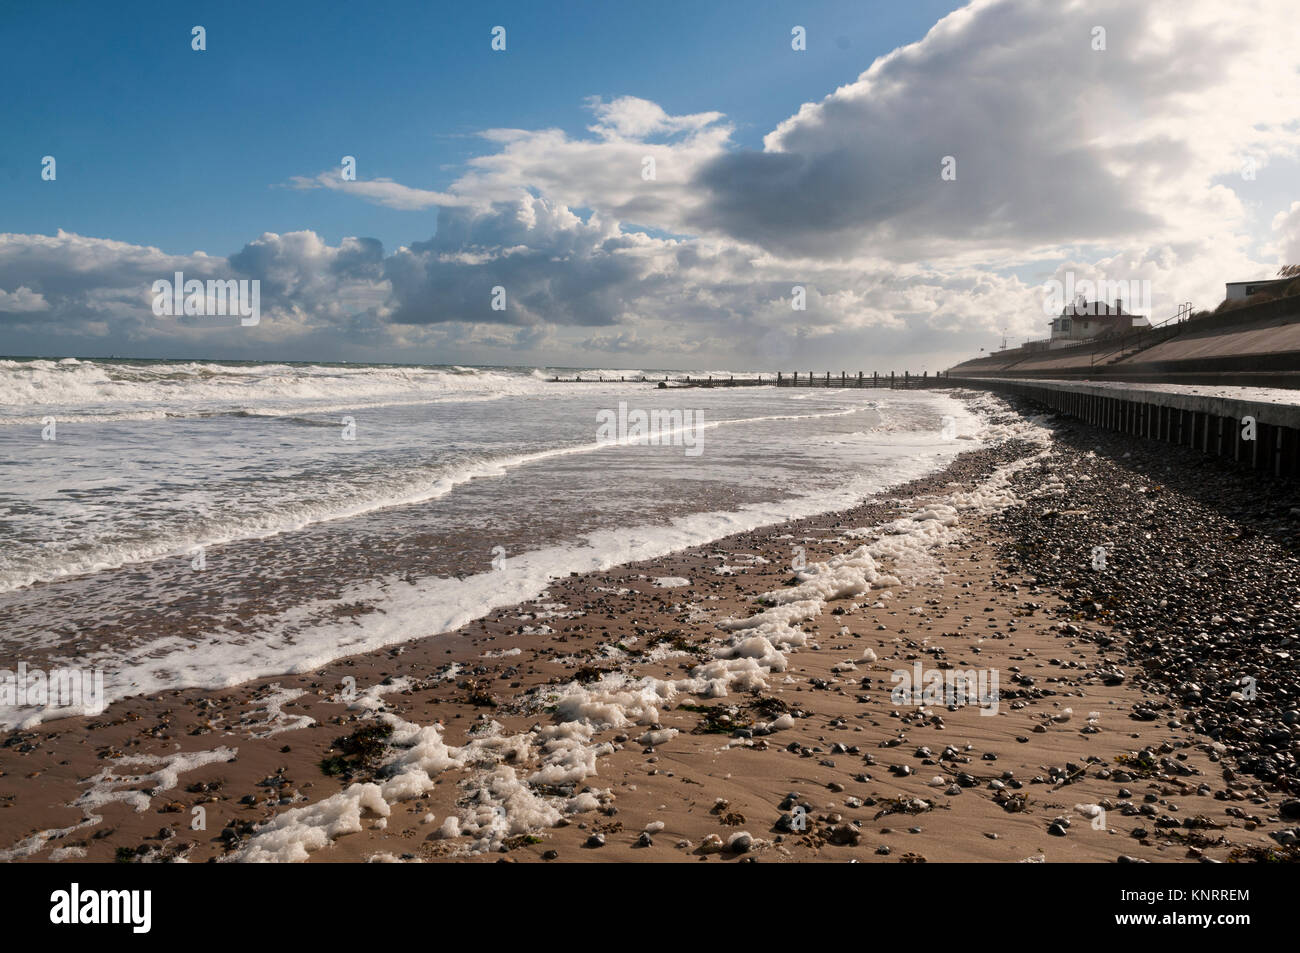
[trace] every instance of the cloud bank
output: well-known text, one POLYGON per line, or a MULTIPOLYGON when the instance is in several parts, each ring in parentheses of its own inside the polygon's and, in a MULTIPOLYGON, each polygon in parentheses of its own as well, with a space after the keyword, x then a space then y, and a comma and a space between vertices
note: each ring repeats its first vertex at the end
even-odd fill
POLYGON ((173 255, 151 248, 74 234, 0 235, 0 339, 9 348, 48 340, 47 353, 102 342, 124 352, 145 346, 195 352, 219 340, 224 353, 315 350, 301 356, 554 363, 617 356, 639 364, 778 367, 792 361, 835 358, 863 368, 893 356, 960 357, 1001 334, 1043 336, 1041 281, 1072 269, 1077 277, 1150 280, 1157 320, 1186 300, 1213 307, 1226 280, 1259 276, 1300 258, 1300 202, 1256 209, 1254 185, 1300 168, 1300 33, 1288 2, 1255 0, 1235 6, 1231 17, 1207 0, 1159 0, 1153 3, 984 0, 944 17, 923 40, 876 60, 854 81, 801 108, 764 137, 762 150, 741 150, 720 111, 673 116, 645 97, 589 98, 587 133, 574 137, 554 128, 485 130, 485 149, 444 192, 417 189, 390 180, 346 181, 333 170, 295 177, 286 185, 402 210, 439 209, 435 235, 391 250, 371 238, 347 238, 332 247, 311 231, 261 234, 230 255, 173 255), (152 316, 147 292, 153 280, 179 270, 198 278, 260 278, 263 322, 237 332, 190 327, 152 316), (804 290, 806 311, 791 310, 796 286, 804 290))

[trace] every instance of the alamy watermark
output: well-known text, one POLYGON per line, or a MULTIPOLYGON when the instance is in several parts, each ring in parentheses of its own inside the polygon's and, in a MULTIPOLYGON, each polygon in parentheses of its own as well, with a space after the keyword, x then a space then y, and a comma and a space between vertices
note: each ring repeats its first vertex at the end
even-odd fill
POLYGON ((49 917, 51 923, 57 925, 91 924, 96 925, 129 925, 135 934, 150 933, 151 921, 152 891, 147 889, 94 890, 81 888, 80 883, 72 882, 67 890, 56 890, 50 894, 51 907, 49 917))
POLYGON ((997 715, 999 703, 999 677, 997 669, 924 669, 920 661, 916 661, 912 670, 898 669, 891 674, 891 681, 895 686, 891 692, 891 701, 896 705, 962 706, 971 705, 979 706, 981 716, 997 715))
POLYGON ((1064 281, 1055 278, 1043 283, 1044 294, 1043 309, 1045 314, 1054 317, 1066 312, 1075 315, 1105 315, 1114 313, 1110 308, 1117 302, 1121 303, 1129 315, 1150 314, 1152 309, 1151 282, 1146 279, 1110 280, 1076 279, 1074 271, 1066 271, 1064 281))
POLYGON ((662 409, 629 409, 626 401, 620 401, 617 410, 603 409, 597 412, 596 438, 599 444, 647 444, 653 446, 682 446, 685 456, 699 456, 702 452, 702 434, 704 423, 702 410, 662 409))
POLYGON ((0 705, 19 708, 60 708, 79 709, 83 714, 98 715, 105 709, 104 675, 101 669, 88 670, 67 668, 54 669, 48 673, 41 669, 28 667, 27 662, 19 662, 16 671, 0 668, 0 705))
POLYGON ((239 316, 241 326, 256 326, 260 321, 260 279, 185 280, 182 272, 175 272, 174 280, 160 279, 152 284, 153 301, 151 306, 156 317, 200 316, 209 317, 239 316))

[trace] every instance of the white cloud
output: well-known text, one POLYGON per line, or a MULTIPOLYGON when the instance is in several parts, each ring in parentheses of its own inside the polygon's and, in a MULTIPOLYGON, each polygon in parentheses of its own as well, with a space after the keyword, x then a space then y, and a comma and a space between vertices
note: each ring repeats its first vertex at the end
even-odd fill
POLYGON ((1058 2, 1054 0, 980 0, 940 21, 923 40, 878 59, 853 82, 802 108, 766 135, 762 151, 738 151, 724 115, 713 111, 676 116, 644 97, 590 98, 588 134, 572 137, 557 128, 486 130, 490 153, 473 159, 444 192, 414 188, 386 179, 345 182, 335 171, 290 180, 295 188, 335 190, 393 209, 440 209, 435 236, 387 252, 375 239, 349 238, 332 247, 311 231, 263 234, 227 258, 165 255, 157 249, 77 236, 0 236, 0 289, 0 327, 37 326, 35 306, 65 330, 129 339, 200 331, 159 327, 147 310, 147 282, 181 268, 198 276, 226 271, 263 280, 264 340, 412 348, 409 359, 427 359, 438 349, 625 355, 650 365, 659 354, 770 367, 785 362, 859 361, 887 354, 963 356, 998 339, 1045 335, 1041 281, 1072 269, 1078 277, 1150 281, 1152 319, 1166 318, 1185 300, 1210 308, 1222 297, 1222 282, 1274 271, 1264 258, 1300 262, 1300 201, 1276 215, 1269 234, 1250 215, 1239 170, 1248 156, 1262 169, 1290 168, 1300 155, 1300 73, 1296 69, 1297 21, 1285 0, 1246 0, 1225 17, 1220 3, 1202 0, 1058 2), (807 288, 807 311, 791 311, 793 285, 807 288), (941 159, 956 158, 956 181, 940 180, 941 159), (1092 50, 1093 27, 1106 28, 1106 51, 1092 50), (506 311, 489 306, 496 286, 506 289, 506 311))
POLYGON ((8 292, 0 287, 0 313, 26 313, 48 311, 50 306, 43 295, 35 292, 24 286, 19 286, 14 292, 8 292))
POLYGON ((1293 5, 1285 0, 1254 0, 1234 5, 1231 16, 1211 0, 1161 0, 1140 4, 1117 0, 1062 4, 1059 0, 979 0, 939 22, 922 41, 878 59, 858 80, 801 109, 766 137, 763 152, 728 153, 715 159, 700 176, 710 200, 694 209, 691 224, 786 253, 845 255, 871 249, 899 260, 936 259, 980 248, 990 259, 1042 246, 1162 241, 1241 225, 1242 207, 1235 193, 1214 180, 1239 170, 1247 154, 1263 159, 1296 155, 1300 140, 1300 79, 1293 52, 1300 47, 1293 5), (939 177, 944 156, 956 159, 956 180, 939 177), (1106 28, 1106 50, 1092 49, 1092 27, 1106 28))
POLYGON ((402 210, 422 210, 437 206, 447 206, 461 204, 461 200, 452 194, 409 187, 383 177, 367 180, 344 180, 338 171, 325 171, 311 177, 295 176, 290 179, 290 187, 300 190, 328 189, 359 197, 372 204, 402 210))
POLYGON ((1300 200, 1292 203, 1288 210, 1277 213, 1272 222, 1272 227, 1275 234, 1279 265, 1300 264, 1300 200))
POLYGON ((655 135, 674 134, 686 131, 697 132, 724 119, 722 112, 711 112, 680 116, 670 116, 656 103, 633 96, 622 96, 610 102, 603 102, 599 95, 588 98, 587 104, 596 116, 597 122, 588 128, 606 140, 642 140, 655 135))

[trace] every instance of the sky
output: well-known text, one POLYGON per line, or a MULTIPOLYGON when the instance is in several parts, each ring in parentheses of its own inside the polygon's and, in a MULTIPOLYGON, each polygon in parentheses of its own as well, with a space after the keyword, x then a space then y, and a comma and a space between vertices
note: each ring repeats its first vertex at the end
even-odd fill
POLYGON ((1183 302, 1214 308, 1227 281, 1263 278, 1300 255, 1300 28, 1287 0, 1245 0, 1226 19, 1218 0, 897 2, 424 3, 67 3, 0 7, 0 272, 0 354, 751 370, 937 370, 1002 342, 1045 337, 1052 301, 1045 282, 1123 281, 1137 293, 1125 306, 1162 321, 1183 302), (155 315, 153 283, 179 271, 189 278, 258 280, 262 319, 252 327, 155 315))

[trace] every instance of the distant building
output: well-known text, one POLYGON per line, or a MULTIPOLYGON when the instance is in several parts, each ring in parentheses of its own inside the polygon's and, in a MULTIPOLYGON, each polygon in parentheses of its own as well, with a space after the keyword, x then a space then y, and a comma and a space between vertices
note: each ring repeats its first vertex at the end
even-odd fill
POLYGON ((1237 300, 1244 299, 1262 291, 1276 287, 1280 287, 1294 280, 1294 278, 1279 278, 1275 279, 1262 279, 1253 281, 1233 282, 1226 283, 1226 300, 1237 300))
POLYGON ((1083 341, 1122 333, 1137 327, 1147 327, 1151 324, 1146 316, 1132 314, 1124 311, 1120 300, 1113 304, 1079 301, 1064 308, 1061 314, 1050 322, 1051 333, 1048 347, 1056 348, 1083 341))

